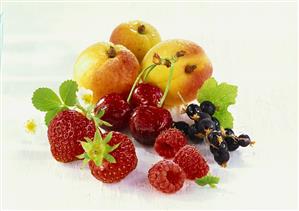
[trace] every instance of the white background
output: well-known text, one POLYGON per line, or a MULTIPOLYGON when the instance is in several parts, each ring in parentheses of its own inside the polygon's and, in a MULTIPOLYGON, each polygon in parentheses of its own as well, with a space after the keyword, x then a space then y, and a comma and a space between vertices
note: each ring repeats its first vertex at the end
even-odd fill
POLYGON ((2 119, 2 150, 1 155, 2 165, 2 199, 4 208, 27 209, 113 209, 133 208, 146 209, 179 209, 272 208, 296 208, 297 204, 297 56, 296 3, 120 3, 55 3, 4 3, 3 14, 4 44, 2 54, 3 97, 1 103, 3 114, 2 119), (257 143, 254 147, 243 148, 231 154, 231 161, 225 170, 214 163, 212 157, 204 146, 200 145, 199 148, 209 162, 212 173, 221 177, 221 181, 217 189, 202 188, 189 181, 180 192, 172 195, 161 194, 150 187, 147 181, 147 171, 152 164, 161 159, 155 153, 136 144, 139 161, 137 169, 121 182, 113 185, 103 184, 92 177, 87 168, 80 170, 80 162, 65 164, 58 163, 51 156, 45 127, 39 127, 38 133, 34 136, 26 134, 24 130, 24 122, 30 118, 35 118, 41 125, 43 116, 31 104, 31 94, 37 87, 45 86, 57 89, 59 84, 64 80, 72 77, 73 64, 78 54, 89 45, 99 41, 107 41, 113 28, 121 22, 134 19, 141 19, 154 25, 159 31, 163 39, 182 38, 194 41, 203 47, 210 58, 214 68, 214 75, 218 80, 236 84, 239 88, 238 103, 231 108, 235 118, 235 131, 248 133, 257 143))

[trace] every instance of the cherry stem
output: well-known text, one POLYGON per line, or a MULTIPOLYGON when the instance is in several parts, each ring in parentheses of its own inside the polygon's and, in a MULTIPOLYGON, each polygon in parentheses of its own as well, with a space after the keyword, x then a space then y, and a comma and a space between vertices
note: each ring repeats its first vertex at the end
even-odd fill
POLYGON ((141 71, 137 77, 132 87, 128 96, 127 101, 129 103, 132 96, 133 92, 135 88, 139 82, 143 74, 147 71, 148 71, 148 73, 152 71, 157 65, 155 64, 153 64, 149 66, 141 71))
POLYGON ((158 107, 162 107, 167 96, 171 83, 174 70, 174 63, 171 62, 170 70, 169 73, 167 85, 164 91, 164 93, 158 105, 158 107))

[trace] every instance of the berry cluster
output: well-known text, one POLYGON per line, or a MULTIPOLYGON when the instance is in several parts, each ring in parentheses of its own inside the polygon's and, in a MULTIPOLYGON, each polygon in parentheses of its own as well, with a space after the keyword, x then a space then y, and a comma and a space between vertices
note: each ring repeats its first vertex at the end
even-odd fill
POLYGON ((184 111, 194 122, 190 127, 188 123, 182 121, 174 122, 173 127, 178 129, 185 133, 190 139, 192 141, 196 143, 200 143, 205 142, 209 144, 211 153, 214 155, 214 160, 221 166, 225 167, 230 157, 229 151, 234 151, 240 146, 245 147, 254 144, 254 140, 253 142, 248 135, 243 134, 239 136, 235 135, 233 130, 229 128, 223 129, 220 123, 217 118, 213 116, 216 110, 216 106, 212 102, 208 101, 203 101, 200 105, 194 104, 190 104, 184 107, 184 111))

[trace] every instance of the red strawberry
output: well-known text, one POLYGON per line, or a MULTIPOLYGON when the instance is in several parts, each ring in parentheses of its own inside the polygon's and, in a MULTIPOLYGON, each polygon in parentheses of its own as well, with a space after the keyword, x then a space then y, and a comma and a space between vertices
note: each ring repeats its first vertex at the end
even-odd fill
POLYGON ((150 170, 149 168, 148 177, 150 184, 158 190, 165 193, 173 193, 181 189, 182 188, 186 177, 184 172, 180 167, 180 166, 176 164, 171 161, 166 160, 162 160, 154 165, 150 170))
POLYGON ((149 145, 153 145, 157 136, 161 133, 160 132, 171 127, 172 125, 172 119, 171 115, 169 111, 165 109, 152 106, 138 106, 134 111, 130 119, 130 130, 132 135, 136 140, 142 144, 149 145))
POLYGON ((158 106, 158 104, 163 94, 160 88, 156 86, 146 83, 139 83, 134 90, 131 101, 132 106, 135 107, 142 105, 158 106))
POLYGON ((187 139, 185 135, 179 130, 175 128, 171 128, 164 131, 162 131, 156 139, 154 147, 157 153, 161 156, 165 158, 170 158, 174 157, 177 152, 184 146, 187 144, 187 139))
POLYGON ((129 105, 121 94, 112 93, 107 95, 100 99, 96 106, 95 111, 95 113, 99 112, 102 109, 106 111, 101 119, 105 121, 106 121, 112 125, 112 127, 103 126, 105 125, 100 126, 107 130, 121 130, 125 128, 128 124, 128 123, 130 116, 131 109, 130 105, 129 105))
POLYGON ((135 152, 135 148, 131 140, 125 135, 121 133, 117 132, 110 132, 108 135, 107 133, 103 135, 103 140, 97 129, 93 140, 87 139, 87 142, 82 142, 82 145, 85 151, 85 153, 79 156, 84 159, 84 163, 88 162, 92 175, 99 180, 106 183, 113 183, 118 182, 124 178, 132 171, 136 168, 138 160, 135 152))
POLYGON ((54 118, 50 123, 48 127, 48 137, 51 148, 52 155, 57 161, 64 162, 68 162, 72 161, 77 160, 76 156, 84 152, 84 151, 79 141, 84 141, 84 137, 88 137, 90 138, 94 136, 95 130, 95 126, 93 121, 88 120, 85 116, 78 112, 73 110, 66 110, 61 112, 57 115, 54 118))
POLYGON ((201 178, 207 175, 209 171, 209 166, 199 152, 195 147, 190 145, 185 146, 179 150, 175 156, 173 161, 179 165, 184 171, 186 174, 187 178, 192 180, 196 178, 201 178))

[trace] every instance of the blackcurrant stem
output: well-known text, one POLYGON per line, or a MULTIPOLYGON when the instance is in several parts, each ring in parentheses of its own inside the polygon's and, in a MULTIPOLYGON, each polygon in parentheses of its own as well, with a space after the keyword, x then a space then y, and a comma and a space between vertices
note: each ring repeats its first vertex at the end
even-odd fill
POLYGON ((128 104, 129 103, 132 96, 133 92, 135 88, 139 82, 143 74, 148 70, 149 70, 149 72, 153 70, 157 65, 155 64, 153 64, 149 66, 141 71, 137 77, 130 91, 129 95, 127 99, 128 104))
POLYGON ((171 64, 169 73, 167 85, 164 91, 164 93, 159 103, 158 107, 162 107, 167 96, 171 83, 174 70, 174 65, 172 62, 171 64))
POLYGON ((182 107, 181 114, 187 113, 186 112, 187 108, 188 104, 187 104, 179 91, 178 90, 177 95, 178 95, 180 99, 183 104, 183 109, 182 107))

